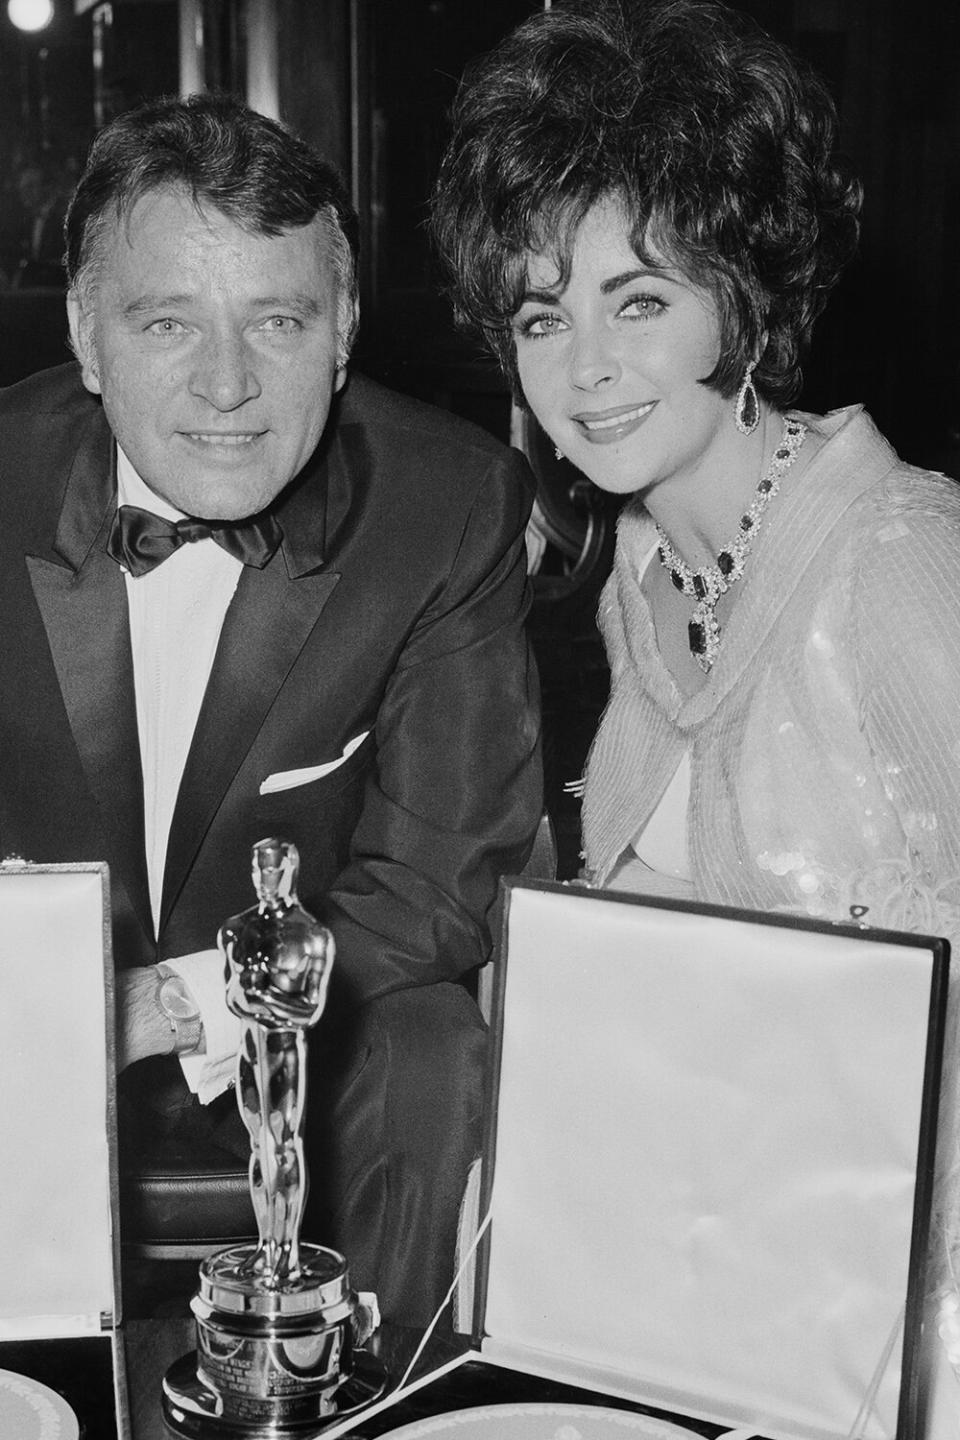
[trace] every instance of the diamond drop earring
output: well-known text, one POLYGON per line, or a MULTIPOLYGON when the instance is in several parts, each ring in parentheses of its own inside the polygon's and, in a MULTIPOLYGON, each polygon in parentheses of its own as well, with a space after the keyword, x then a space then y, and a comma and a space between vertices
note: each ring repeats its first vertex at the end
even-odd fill
POLYGON ((760 415, 759 398, 752 377, 757 362, 755 360, 748 363, 742 383, 735 402, 735 421, 738 431, 746 436, 752 434, 759 422, 760 415))

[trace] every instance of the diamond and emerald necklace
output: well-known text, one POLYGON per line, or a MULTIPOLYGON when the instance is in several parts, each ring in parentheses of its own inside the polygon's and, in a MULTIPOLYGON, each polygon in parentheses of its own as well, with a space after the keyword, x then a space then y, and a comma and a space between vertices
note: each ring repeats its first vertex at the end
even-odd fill
POLYGON ((716 564, 693 571, 676 552, 664 531, 657 525, 660 561, 669 572, 673 585, 683 594, 697 601, 688 626, 688 647, 703 671, 710 672, 719 650, 721 630, 715 611, 719 598, 742 576, 745 563, 767 507, 779 489, 781 478, 793 463, 808 429, 801 421, 785 416, 781 439, 768 468, 758 485, 751 506, 740 518, 735 539, 718 553, 716 564))

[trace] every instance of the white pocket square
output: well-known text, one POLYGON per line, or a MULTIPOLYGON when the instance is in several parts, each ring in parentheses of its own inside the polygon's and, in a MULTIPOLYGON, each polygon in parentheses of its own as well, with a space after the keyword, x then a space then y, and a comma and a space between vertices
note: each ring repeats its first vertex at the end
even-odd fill
POLYGON ((318 765, 271 774, 261 783, 259 791, 261 795, 278 792, 304 785, 321 778, 334 771, 344 763, 360 746, 367 737, 370 731, 361 733, 348 742, 340 756, 333 760, 318 765))

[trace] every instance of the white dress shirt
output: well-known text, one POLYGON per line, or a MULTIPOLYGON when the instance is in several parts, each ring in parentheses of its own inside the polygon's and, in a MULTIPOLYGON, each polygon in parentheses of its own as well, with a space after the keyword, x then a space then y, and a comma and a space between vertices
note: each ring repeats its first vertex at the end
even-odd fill
MULTIPOLYGON (((244 566, 211 539, 184 544, 161 564, 140 578, 125 573, 144 796, 144 831, 149 885, 155 932, 158 925, 169 830, 182 775, 228 607, 244 566)), ((214 948, 165 962, 185 979, 200 1009, 206 1041, 205 1055, 179 1057, 188 1084, 205 1104, 224 1089, 232 1077, 240 1024, 225 1004, 222 956, 214 948)), ((184 516, 148 488, 118 446, 118 504, 135 505, 175 522, 184 516)))

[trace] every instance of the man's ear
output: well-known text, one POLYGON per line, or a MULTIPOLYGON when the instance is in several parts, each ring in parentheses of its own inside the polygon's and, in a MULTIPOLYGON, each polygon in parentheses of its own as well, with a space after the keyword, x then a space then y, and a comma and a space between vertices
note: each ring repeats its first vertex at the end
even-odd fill
POLYGON ((338 325, 336 371, 334 381, 334 394, 342 389, 347 379, 347 368, 352 347, 359 325, 359 307, 356 297, 350 297, 341 289, 338 305, 338 325))
POLYGON ((67 311, 71 346, 81 366, 83 384, 92 394, 101 394, 101 388, 95 347, 93 337, 93 318, 89 311, 85 309, 75 291, 70 291, 67 296, 67 311))

